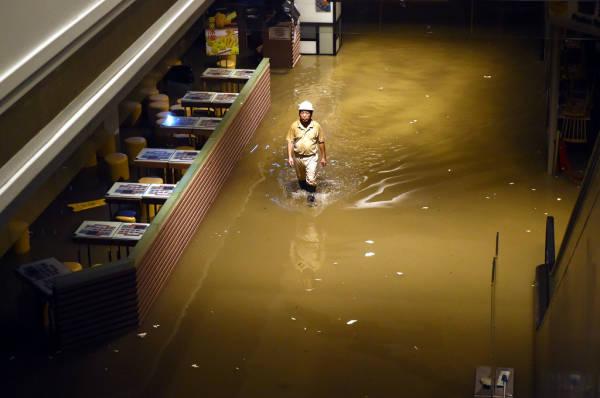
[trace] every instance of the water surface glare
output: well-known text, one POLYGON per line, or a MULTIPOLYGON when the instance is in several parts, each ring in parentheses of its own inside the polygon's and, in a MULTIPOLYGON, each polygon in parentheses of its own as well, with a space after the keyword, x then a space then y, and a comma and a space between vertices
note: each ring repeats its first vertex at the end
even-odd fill
POLYGON ((304 57, 294 70, 272 73, 272 108, 185 254, 141 331, 149 334, 142 340, 133 335, 116 341, 120 354, 98 353, 77 384, 89 383, 105 364, 110 369, 97 393, 111 389, 143 397, 207 396, 214 397, 472 397, 474 368, 492 363, 516 368, 516 396, 532 396, 533 279, 535 266, 543 261, 545 213, 554 214, 560 239, 577 191, 569 182, 545 176, 543 64, 537 59, 537 41, 504 38, 478 39, 437 26, 431 34, 418 27, 377 32, 375 28, 347 37, 338 57, 304 57), (315 104, 314 118, 324 127, 330 163, 320 174, 320 190, 314 207, 307 206, 306 195, 299 191, 292 170, 285 166, 285 132, 297 115, 296 105, 306 98, 315 104), (500 232, 495 341, 490 341, 490 276, 496 231, 500 232))

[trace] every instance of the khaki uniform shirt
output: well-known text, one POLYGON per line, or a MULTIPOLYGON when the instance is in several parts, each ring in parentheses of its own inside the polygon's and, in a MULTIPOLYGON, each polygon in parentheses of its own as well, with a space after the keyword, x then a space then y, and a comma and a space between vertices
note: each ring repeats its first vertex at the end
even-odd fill
POLYGON ((295 154, 303 156, 310 156, 318 153, 318 144, 326 142, 325 141, 324 133, 319 123, 313 120, 312 120, 308 126, 304 127, 300 121, 293 122, 287 134, 287 142, 293 142, 293 149, 295 154))

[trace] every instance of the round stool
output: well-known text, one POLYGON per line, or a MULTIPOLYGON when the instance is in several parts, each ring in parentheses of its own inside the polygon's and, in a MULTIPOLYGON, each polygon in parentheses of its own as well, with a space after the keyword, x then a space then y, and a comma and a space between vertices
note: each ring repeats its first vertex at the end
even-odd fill
POLYGON ((156 114, 156 119, 165 119, 169 116, 173 116, 172 115, 170 111, 164 111, 156 114))
POLYGON ((116 151, 116 140, 115 135, 111 134, 107 134, 107 136, 103 138, 102 144, 100 146, 98 150, 98 155, 99 153, 100 157, 105 158, 108 154, 117 152, 116 151))
POLYGON ((165 59, 164 64, 168 67, 182 65, 182 61, 180 59, 176 58, 167 58, 169 59, 165 59))
POLYGON ((62 263, 72 272, 75 272, 82 271, 83 267, 82 266, 79 262, 71 262, 67 261, 62 263))
POLYGON ((140 102, 130 101, 124 101, 119 104, 119 108, 120 120, 122 120, 123 125, 127 127, 132 127, 136 125, 140 118, 142 114, 142 106, 140 102))
POLYGON ((88 141, 82 145, 82 149, 81 149, 83 157, 83 167, 88 168, 97 166, 97 162, 96 151, 93 143, 88 141))
POLYGON ((121 210, 119 211, 118 211, 115 217, 116 220, 121 222, 134 223, 136 222, 136 218, 137 214, 136 211, 132 210, 121 210))
POLYGON ((169 99, 168 95, 164 94, 156 94, 148 97, 148 102, 164 102, 169 103, 169 99))
POLYGON ((229 56, 225 56, 217 61, 217 66, 223 68, 227 68, 232 69, 236 68, 236 55, 227 55, 229 56))
POLYGON ((16 254, 27 254, 30 250, 30 243, 29 224, 23 221, 12 221, 8 223, 8 228, 9 236, 13 245, 13 249, 16 254))
POLYGON ((160 79, 159 78, 158 80, 156 76, 145 76, 142 80, 139 86, 145 88, 151 88, 156 89, 157 83, 160 79))
POLYGON ((126 152, 128 157, 131 162, 136 158, 139 152, 147 146, 147 140, 143 137, 138 136, 134 136, 125 139, 125 144, 126 152))
POLYGON ((183 106, 179 105, 174 105, 170 107, 170 113, 171 113, 176 116, 186 116, 187 112, 185 108, 183 106))
POLYGON ((106 155, 105 160, 109 166, 111 179, 114 182, 121 180, 129 180, 129 174, 128 157, 126 154, 114 152, 106 155))
POLYGON ((159 94, 159 90, 154 87, 141 87, 138 91, 138 92, 142 97, 145 101, 149 96, 159 94))
POLYGON ((138 180, 138 183, 143 184, 163 184, 163 179, 159 177, 143 177, 138 180))
POLYGON ((151 102, 148 106, 148 120, 153 123, 155 119, 156 121, 156 115, 161 112, 164 112, 169 111, 169 104, 165 102, 151 102))

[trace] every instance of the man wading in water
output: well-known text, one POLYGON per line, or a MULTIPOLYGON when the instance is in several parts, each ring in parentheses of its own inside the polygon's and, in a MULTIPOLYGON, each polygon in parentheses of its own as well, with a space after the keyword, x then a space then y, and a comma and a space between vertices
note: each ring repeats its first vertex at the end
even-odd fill
POLYGON ((299 106, 299 120, 293 122, 287 134, 288 150, 288 164, 295 168, 296 174, 301 188, 309 192, 308 201, 313 203, 315 199, 317 166, 319 162, 324 167, 327 163, 324 134, 320 124, 312 119, 312 115, 314 110, 313 105, 307 101, 303 101, 299 106))

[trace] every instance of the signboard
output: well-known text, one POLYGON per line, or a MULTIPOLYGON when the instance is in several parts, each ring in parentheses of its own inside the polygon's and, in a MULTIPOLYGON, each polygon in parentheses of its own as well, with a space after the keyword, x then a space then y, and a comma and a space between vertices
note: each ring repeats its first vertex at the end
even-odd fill
POLYGON ((206 43, 206 53, 208 56, 235 55, 239 54, 239 43, 238 28, 224 28, 222 29, 205 29, 206 43))

